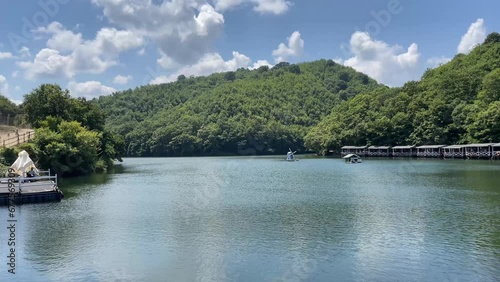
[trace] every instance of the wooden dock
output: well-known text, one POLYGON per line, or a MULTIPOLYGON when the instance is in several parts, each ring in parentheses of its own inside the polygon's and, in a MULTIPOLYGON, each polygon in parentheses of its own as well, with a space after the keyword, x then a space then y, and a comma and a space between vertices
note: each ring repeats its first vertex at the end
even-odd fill
POLYGON ((13 178, 14 182, 13 192, 9 191, 8 179, 3 177, 0 181, 0 205, 8 205, 13 203, 17 205, 25 203, 35 203, 55 201, 60 201, 64 196, 62 192, 58 189, 57 182, 57 178, 54 176, 40 176, 42 177, 26 178, 13 178), (55 178, 55 181, 51 180, 55 178))
POLYGON ((491 159, 493 160, 500 159, 500 143, 482 143, 478 144, 450 145, 423 145, 418 147, 414 145, 398 146, 345 146, 341 148, 341 156, 343 157, 349 154, 355 154, 360 156, 377 157, 403 157, 434 158, 442 158, 483 159, 491 159))

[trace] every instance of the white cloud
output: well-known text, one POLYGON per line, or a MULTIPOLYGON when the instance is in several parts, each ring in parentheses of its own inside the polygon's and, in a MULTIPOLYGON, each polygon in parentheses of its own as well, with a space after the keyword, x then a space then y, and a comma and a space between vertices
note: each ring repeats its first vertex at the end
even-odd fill
POLYGON ((174 73, 170 75, 166 76, 161 76, 157 77, 150 82, 150 84, 155 84, 166 83, 176 81, 178 76, 182 74, 188 77, 191 76, 202 76, 207 75, 218 72, 233 71, 237 70, 239 68, 246 68, 250 65, 251 61, 248 57, 244 55, 234 51, 232 52, 233 58, 227 61, 226 61, 217 53, 213 53, 207 54, 201 58, 198 62, 192 65, 186 66, 181 68, 174 73))
POLYGON ((254 5, 253 10, 261 14, 273 14, 278 15, 287 12, 292 4, 290 1, 282 0, 213 0, 216 10, 220 11, 224 11, 240 6, 240 5, 250 3, 254 5))
POLYGON ((71 31, 65 30, 61 24, 54 22, 43 28, 39 28, 36 33, 52 35, 47 42, 48 48, 41 49, 35 56, 34 61, 28 61, 16 62, 20 67, 24 69, 26 78, 32 80, 42 77, 54 77, 61 76, 67 78, 71 78, 78 73, 89 73, 96 74, 104 72, 110 67, 116 65, 120 53, 128 50, 137 48, 143 45, 144 41, 142 37, 138 36, 131 31, 119 30, 112 28, 103 28, 99 30, 96 36, 93 40, 83 40, 81 34, 75 34, 71 31))
POLYGON ((140 56, 143 56, 145 53, 145 48, 141 48, 143 49, 141 49, 136 53, 140 56))
POLYGON ((160 50, 161 56, 157 61, 157 62, 162 68, 167 69, 172 69, 177 68, 180 66, 174 60, 162 52, 160 50))
POLYGON ((0 75, 0 94, 1 94, 5 96, 8 94, 8 83, 6 79, 3 75, 0 75))
POLYGON ((156 1, 119 0, 93 0, 93 3, 103 8, 104 15, 110 22, 128 30, 133 30, 136 34, 150 38, 157 44, 163 53, 177 63, 184 64, 191 64, 195 62, 205 54, 211 50, 213 43, 222 31, 225 18, 210 5, 200 0, 180 0, 164 1, 158 5, 156 1))
POLYGON ((28 47, 24 46, 19 50, 19 53, 23 59, 24 58, 31 57, 30 49, 28 47))
POLYGON ((0 52, 0 60, 3 59, 8 59, 13 58, 13 57, 12 53, 8 52, 0 52))
POLYGON ((457 48, 457 53, 467 53, 471 51, 476 45, 481 44, 485 40, 486 36, 486 29, 484 19, 480 18, 475 22, 471 24, 467 32, 463 35, 459 44, 457 48))
POLYGON ((258 60, 258 61, 254 63, 252 67, 249 69, 257 69, 262 66, 266 66, 271 67, 273 66, 266 60, 258 60))
POLYGON ((84 97, 90 99, 98 97, 104 95, 108 95, 116 91, 115 89, 104 85, 97 81, 89 81, 80 83, 74 82, 76 81, 72 81, 68 83, 68 88, 71 94, 76 97, 84 97))
POLYGON ((17 78, 19 73, 19 71, 13 71, 11 75, 12 78, 17 78))
POLYGON ((350 50, 354 56, 344 61, 344 65, 349 66, 374 78, 380 82, 390 86, 398 86, 410 80, 418 78, 419 74, 418 69, 420 57, 417 44, 411 44, 406 51, 400 46, 391 46, 384 42, 373 40, 368 33, 362 32, 355 32, 352 36, 350 42, 350 50))
POLYGON ((62 77, 69 78, 74 75, 74 71, 70 67, 71 59, 69 56, 65 56, 61 55, 59 51, 50 49, 44 48, 36 55, 33 62, 29 61, 17 62, 18 66, 25 69, 25 75, 28 80, 33 80, 39 77, 47 76, 52 77, 62 77))
POLYGON ((252 1, 254 2, 257 4, 256 5, 253 10, 262 14, 269 13, 277 15, 285 13, 289 8, 291 6, 291 2, 283 0, 256 0, 252 1))
POLYGON ((123 85, 129 83, 129 82, 132 78, 132 76, 128 75, 129 76, 118 75, 114 77, 113 82, 114 84, 118 84, 123 85))
POLYGON ((427 64, 431 66, 431 67, 435 67, 440 65, 448 63, 450 60, 451 62, 451 58, 446 57, 442 56, 440 57, 434 57, 430 58, 427 60, 427 64))
POLYGON ((46 27, 42 27, 38 28, 37 32, 42 33, 51 34, 52 36, 47 42, 47 47, 51 49, 57 50, 63 52, 68 51, 72 51, 82 44, 83 41, 81 33, 76 34, 71 31, 65 29, 61 23, 57 22, 52 22, 46 27))
POLYGON ((214 2, 216 10, 220 11, 224 11, 238 6, 245 2, 244 0, 214 0, 214 2))
POLYGON ((277 63, 291 59, 293 57, 297 57, 303 54, 304 46, 304 40, 301 39, 301 35, 298 31, 294 31, 288 39, 288 46, 283 43, 280 43, 277 49, 273 50, 272 54, 275 59, 277 63))

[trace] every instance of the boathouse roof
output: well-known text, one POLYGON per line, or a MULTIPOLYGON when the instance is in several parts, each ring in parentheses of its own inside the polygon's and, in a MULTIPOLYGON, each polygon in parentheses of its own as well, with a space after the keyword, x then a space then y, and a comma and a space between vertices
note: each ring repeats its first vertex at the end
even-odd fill
POLYGON ((417 147, 417 149, 436 149, 446 147, 446 145, 425 145, 417 147))
POLYGON ((368 147, 366 146, 345 146, 340 149, 365 149, 368 147))
POLYGON ((391 146, 372 146, 368 147, 369 150, 378 149, 382 149, 386 150, 391 148, 391 146))
POLYGON ((444 149, 461 149, 465 147, 465 145, 452 145, 444 147, 444 149))
POLYGON ((410 145, 408 146, 395 146, 391 149, 412 149, 416 147, 414 145, 410 145))
POLYGON ((479 144, 469 144, 463 146, 465 147, 489 147, 497 144, 493 143, 481 143, 479 144))
POLYGON ((494 144, 493 147, 500 147, 500 143, 496 144, 494 144))

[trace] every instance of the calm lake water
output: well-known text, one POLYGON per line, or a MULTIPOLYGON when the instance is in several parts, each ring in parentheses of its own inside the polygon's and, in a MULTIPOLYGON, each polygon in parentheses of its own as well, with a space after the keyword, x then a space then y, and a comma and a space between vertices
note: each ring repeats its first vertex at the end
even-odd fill
MULTIPOLYGON (((113 173, 63 181, 61 187, 66 197, 62 202, 20 206, 17 211, 16 248, 16 275, 8 274, 6 262, 8 231, 5 227, 0 228, 0 281, 323 281, 500 281, 500 162, 449 160, 365 160, 363 164, 349 165, 338 159, 302 158, 299 162, 287 163, 280 157, 221 157, 217 158, 170 158, 126 159, 113 173)), ((0 210, 0 222, 7 226, 7 210, 4 206, 0 210)))

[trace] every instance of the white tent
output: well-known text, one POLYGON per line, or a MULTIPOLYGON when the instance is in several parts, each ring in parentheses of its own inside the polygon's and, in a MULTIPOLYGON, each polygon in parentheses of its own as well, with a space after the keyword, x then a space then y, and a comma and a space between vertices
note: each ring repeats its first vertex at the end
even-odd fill
POLYGON ((26 172, 30 171, 32 167, 36 174, 40 173, 39 172, 32 160, 30 158, 28 153, 24 150, 18 154, 18 158, 17 159, 11 166, 12 170, 13 168, 15 173, 24 177, 26 176, 26 172))

